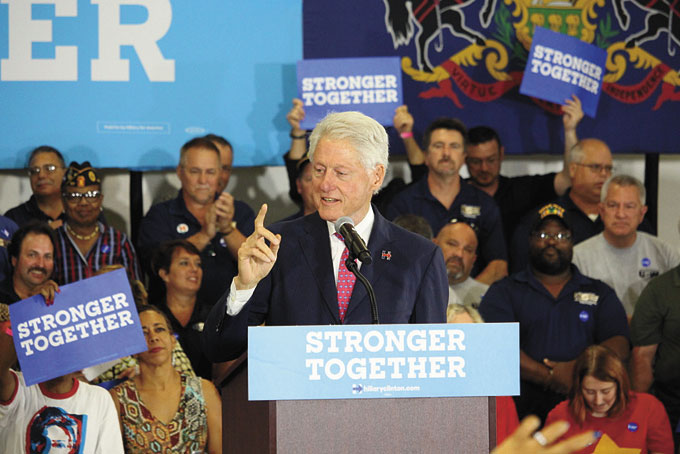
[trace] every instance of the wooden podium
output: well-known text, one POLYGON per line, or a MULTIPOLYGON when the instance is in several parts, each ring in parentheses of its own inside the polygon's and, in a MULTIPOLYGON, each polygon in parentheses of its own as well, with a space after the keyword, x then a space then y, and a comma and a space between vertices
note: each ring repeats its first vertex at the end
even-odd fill
POLYGON ((248 401, 247 358, 245 354, 231 363, 221 378, 223 427, 223 453, 230 453, 429 453, 488 453, 496 444, 495 397, 404 398, 256 401, 248 401))

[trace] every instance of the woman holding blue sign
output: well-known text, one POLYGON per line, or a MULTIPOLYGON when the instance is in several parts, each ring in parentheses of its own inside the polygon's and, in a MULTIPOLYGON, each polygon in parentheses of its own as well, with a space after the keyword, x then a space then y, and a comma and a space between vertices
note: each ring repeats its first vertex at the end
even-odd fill
POLYGON ((578 452, 582 453, 627 451, 636 447, 642 453, 673 453, 673 441, 668 417, 662 403, 649 394, 632 391, 626 369, 616 354, 607 348, 599 345, 590 346, 577 358, 574 368, 573 386, 570 395, 570 399, 559 404, 548 415, 546 425, 559 420, 566 420, 571 426, 562 438, 587 430, 595 430, 601 435, 599 441, 578 452))
POLYGON ((140 374, 114 388, 111 392, 120 420, 126 454, 149 452, 151 444, 160 447, 162 452, 203 453, 217 454, 222 452, 221 417, 221 403, 219 395, 213 384, 208 380, 181 374, 172 366, 172 351, 176 341, 167 318, 157 307, 147 305, 138 308, 140 321, 148 347, 147 351, 136 355, 140 366, 140 374))

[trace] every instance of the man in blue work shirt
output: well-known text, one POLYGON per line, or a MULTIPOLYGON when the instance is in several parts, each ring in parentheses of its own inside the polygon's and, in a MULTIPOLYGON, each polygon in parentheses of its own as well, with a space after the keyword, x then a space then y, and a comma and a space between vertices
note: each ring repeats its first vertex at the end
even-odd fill
POLYGON ((440 118, 432 123, 424 133, 425 163, 428 168, 428 175, 398 194, 387 208, 386 216, 391 220, 402 214, 415 214, 423 217, 429 222, 435 236, 442 227, 453 219, 464 219, 478 228, 479 246, 479 256, 472 273, 475 278, 481 282, 489 284, 507 275, 507 255, 499 209, 492 197, 475 187, 464 183, 459 174, 460 169, 464 163, 466 153, 467 133, 465 126, 458 120, 449 118, 440 118))
POLYGON ((520 367, 521 391, 516 400, 519 419, 529 414, 535 414, 544 420, 550 410, 566 397, 571 388, 574 361, 585 348, 596 343, 609 347, 624 361, 628 358, 630 349, 628 324, 624 308, 612 288, 602 282, 585 276, 571 263, 573 246, 572 233, 564 218, 565 210, 560 205, 550 204, 541 208, 536 215, 529 238, 529 265, 527 269, 512 275, 492 285, 482 299, 480 313, 486 322, 520 322, 520 367))

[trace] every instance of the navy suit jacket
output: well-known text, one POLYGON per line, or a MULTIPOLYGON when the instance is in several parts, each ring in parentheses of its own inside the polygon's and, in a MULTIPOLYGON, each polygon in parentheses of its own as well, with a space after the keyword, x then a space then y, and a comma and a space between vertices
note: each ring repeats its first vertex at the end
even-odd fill
MULTIPOLYGON (((226 315, 227 292, 213 308, 203 330, 204 351, 212 361, 219 362, 235 357, 246 349, 247 325, 317 325, 340 324, 335 280, 327 224, 315 213, 302 218, 277 224, 269 228, 272 232, 281 234, 282 239, 276 263, 269 274, 258 285, 253 295, 240 313, 233 317, 226 315)), ((375 219, 368 245, 373 261, 370 265, 362 265, 360 269, 375 289, 380 323, 445 323, 448 298, 448 280, 442 253, 433 242, 403 229, 386 220, 374 208, 375 219)), ((368 295, 363 285, 357 279, 343 324, 370 324, 372 320, 368 295)))

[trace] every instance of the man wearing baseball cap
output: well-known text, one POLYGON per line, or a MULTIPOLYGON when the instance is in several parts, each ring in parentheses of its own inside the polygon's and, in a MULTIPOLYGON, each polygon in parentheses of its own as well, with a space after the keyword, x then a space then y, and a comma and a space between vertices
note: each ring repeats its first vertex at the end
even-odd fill
POLYGON ((585 348, 594 344, 602 344, 612 349, 625 361, 629 354, 629 335, 627 319, 623 306, 613 290, 603 282, 584 276, 571 262, 573 245, 572 232, 564 217, 564 208, 554 203, 543 207, 535 213, 529 238, 529 264, 527 268, 493 284, 482 299, 480 313, 486 322, 520 322, 520 373, 521 383, 520 396, 515 398, 520 419, 529 414, 535 414, 544 420, 550 410, 566 397, 571 388, 574 361, 585 348))

